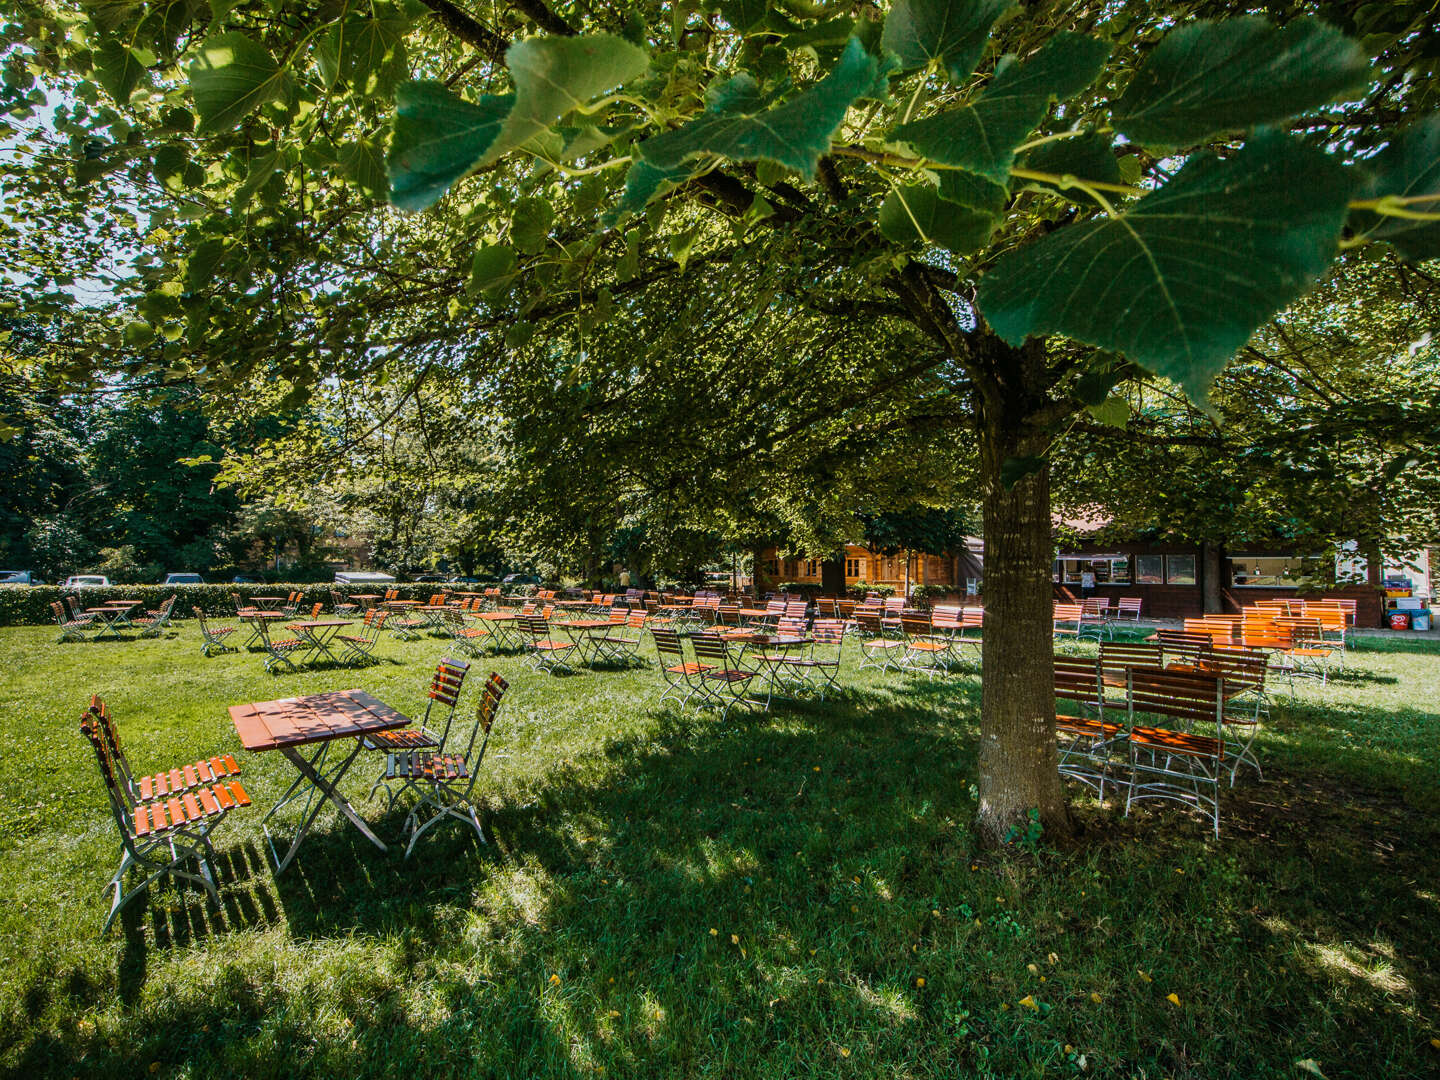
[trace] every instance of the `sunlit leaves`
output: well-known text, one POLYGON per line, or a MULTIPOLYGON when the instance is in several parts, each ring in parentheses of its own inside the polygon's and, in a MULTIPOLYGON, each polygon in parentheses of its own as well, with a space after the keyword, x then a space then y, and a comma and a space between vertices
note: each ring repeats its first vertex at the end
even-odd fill
POLYGON ((644 50, 614 35, 598 34, 588 36, 531 38, 511 46, 505 56, 515 84, 515 102, 498 135, 477 164, 487 164, 523 144, 574 109, 585 107, 593 98, 644 73, 649 63, 644 50))
POLYGON ((1218 132, 1235 131, 1282 119, 1324 103, 1363 84, 1370 68, 1358 46, 1334 29, 1310 18, 1297 18, 1282 28, 1256 16, 1214 21, 1199 21, 1172 30, 1147 58, 1114 107, 1115 127, 1133 139, 1171 145, 1192 144, 1218 132))
POLYGON ((680 129, 654 137, 640 145, 645 160, 659 170, 675 170, 688 159, 706 153, 743 161, 768 160, 777 162, 811 178, 821 156, 828 150, 832 136, 854 100, 873 88, 879 63, 852 37, 835 68, 815 86, 774 107, 763 107, 755 79, 742 73, 721 87, 704 114, 680 129))
POLYGON ((378 3, 371 13, 353 14, 336 23, 325 37, 318 51, 318 59, 329 84, 343 78, 359 93, 387 98, 409 72, 404 37, 409 27, 405 18, 393 8, 378 3))
POLYGON ((934 187, 924 184, 895 188, 890 192, 880 209, 878 222, 883 235, 897 243, 929 242, 944 247, 958 255, 976 250, 987 241, 997 221, 991 215, 943 200, 934 187))
POLYGON ((606 214, 601 223, 608 228, 626 213, 637 213, 643 210, 648 202, 659 192, 687 179, 693 171, 689 165, 683 163, 672 168, 660 168, 642 158, 632 163, 627 172, 624 190, 620 200, 614 209, 606 214))
POLYGON ((1284 138, 1256 140, 1230 159, 1202 156, 1189 162, 1171 182, 1120 216, 1071 225, 1002 257, 981 282, 978 303, 991 327, 1010 343, 1054 331, 1119 353, 1180 383, 1193 398, 1202 400, 1214 375, 1259 326, 1323 271, 1333 256, 1355 181, 1351 172, 1326 155, 1284 138))
POLYGON ((1059 33, 1027 62, 1005 64, 975 102, 898 127, 891 138, 908 143, 931 161, 960 167, 1002 183, 1007 178, 1017 145, 1042 121, 1053 97, 1068 98, 1088 86, 1098 75, 1110 50, 1107 43, 1077 34, 1059 33))
POLYGON ((251 112, 270 101, 287 97, 291 89, 290 77, 265 47, 240 32, 226 32, 206 41, 197 60, 190 66, 190 85, 200 119, 200 133, 207 134, 233 129, 251 112))
POLYGON ((495 293, 507 286, 514 278, 517 262, 514 250, 504 245, 488 244, 478 247, 472 258, 471 273, 465 290, 471 295, 482 292, 495 293))
POLYGON ((387 163, 391 184, 391 200, 402 209, 421 210, 433 204, 458 180, 469 172, 491 147, 515 99, 511 95, 482 97, 477 103, 466 102, 439 83, 422 81, 403 84, 397 92, 395 124, 387 163))
POLYGON ((980 58, 994 22, 1012 6, 1011 0, 896 0, 887 16, 881 41, 883 46, 898 57, 903 70, 910 70, 935 62, 943 66, 953 81, 960 82, 974 70, 980 58))
POLYGON ((513 95, 487 96, 472 104, 439 83, 423 81, 405 83, 397 90, 395 123, 388 162, 392 202, 407 210, 420 210, 432 205, 461 177, 530 141, 567 113, 588 104, 592 98, 642 73, 649 62, 644 51, 620 38, 605 34, 566 38, 534 38, 515 44, 505 54, 517 89, 513 95))
POLYGON ((359 138, 341 148, 339 154, 339 162, 342 173, 367 195, 383 201, 387 193, 387 179, 384 160, 380 146, 376 141, 368 138, 359 138))
POLYGON ((145 66, 141 58, 129 47, 114 38, 102 43, 96 51, 96 75, 99 82, 119 104, 126 104, 146 74, 145 66))
POLYGON ((1358 196, 1363 200, 1390 199, 1391 213, 1383 216, 1370 209, 1357 210, 1352 215, 1351 225, 1368 240, 1387 240, 1408 259, 1414 261, 1440 257, 1440 191, 1440 116, 1432 116, 1400 132, 1383 151, 1366 164, 1370 178, 1358 196))

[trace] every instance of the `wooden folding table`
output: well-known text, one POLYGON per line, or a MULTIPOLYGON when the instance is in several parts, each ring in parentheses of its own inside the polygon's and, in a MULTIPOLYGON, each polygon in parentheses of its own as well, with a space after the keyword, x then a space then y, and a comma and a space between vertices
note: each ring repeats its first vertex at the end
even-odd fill
POLYGON ((362 749, 366 735, 407 726, 411 719, 362 690, 352 689, 229 707, 229 714, 244 748, 252 752, 280 751, 301 774, 261 821, 277 873, 282 872, 293 859, 327 799, 370 841, 383 851, 388 849, 338 790, 338 784, 362 749), (304 800, 298 827, 282 858, 269 827, 270 819, 285 806, 297 800, 304 800), (327 761, 332 747, 349 738, 354 745, 339 761, 327 761), (309 757, 302 749, 309 746, 309 757))

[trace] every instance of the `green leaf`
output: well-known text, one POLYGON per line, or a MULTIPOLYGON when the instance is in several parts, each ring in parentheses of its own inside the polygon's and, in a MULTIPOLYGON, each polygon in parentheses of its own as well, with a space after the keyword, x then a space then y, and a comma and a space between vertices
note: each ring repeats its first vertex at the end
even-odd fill
POLYGON ((916 151, 933 161, 962 168, 1003 183, 1014 160, 1014 149, 1045 117, 1052 97, 1064 99, 1080 92, 1097 78, 1109 53, 1109 43, 1077 34, 1059 33, 1024 64, 1012 62, 1002 65, 991 83, 973 103, 901 126, 893 131, 890 138, 909 143, 916 151))
POLYGON ((204 134, 227 131, 234 128, 252 111, 270 101, 289 98, 291 83, 289 76, 264 47, 242 33, 233 31, 207 39, 189 72, 190 86, 200 118, 199 133, 204 134))
POLYGON ((187 260, 186 269, 186 278, 187 288, 192 292, 199 292, 209 285, 213 278, 217 267, 225 252, 225 244, 219 239, 209 239, 202 242, 195 247, 187 260))
POLYGON ((693 171, 689 165, 682 164, 670 169, 661 169, 642 158, 634 161, 627 171, 624 192, 616 206, 602 217, 602 225, 607 228, 611 227, 627 213, 639 213, 662 188, 667 190, 689 178, 693 171))
POLYGON ((494 141, 515 100, 512 95, 482 97, 477 104, 464 101, 438 82, 416 81, 402 84, 397 91, 395 122, 387 164, 393 204, 407 210, 421 210, 435 203, 452 185, 476 166, 494 141))
POLYGON ((350 179, 367 195, 382 200, 386 197, 388 188, 384 159, 379 144, 369 138, 361 138, 342 147, 339 151, 339 164, 341 172, 350 179))
POLYGON ((769 5, 761 0, 728 0, 717 5, 725 20, 734 30, 744 33, 765 20, 769 12, 769 5))
MULTIPOLYGON (((1399 132, 1385 149, 1364 164, 1370 178, 1358 194, 1361 199, 1375 199, 1390 196, 1400 198, 1430 197, 1427 201, 1403 204, 1406 210, 1434 215, 1440 212, 1440 116, 1432 116, 1399 132)), ((1370 210, 1355 210, 1351 216, 1351 226, 1366 239, 1389 241, 1407 260, 1416 261, 1440 257, 1440 220, 1425 220, 1378 214, 1370 210)))
POLYGON ((465 290, 472 295, 484 291, 494 293, 509 285, 514 276, 517 260, 514 250, 504 245, 481 245, 472 256, 471 274, 465 290))
POLYGON ((741 161, 772 160, 812 178, 820 157, 829 149, 831 136, 840 125, 852 102, 873 87, 879 64, 853 37, 833 70, 816 85, 774 108, 764 108, 755 79, 743 73, 719 87, 705 113, 680 129, 651 138, 639 146, 644 159, 659 170, 673 171, 693 156, 710 153, 741 161))
POLYGON ((133 348, 141 348, 151 343, 155 337, 154 328, 147 322, 136 321, 126 324, 122 331, 122 338, 125 344, 133 348))
POLYGON ((146 75, 146 69, 140 58, 130 49, 115 39, 108 39, 99 46, 96 58, 96 75, 99 82, 119 104, 127 104, 140 82, 146 75))
POLYGON ((903 70, 912 70, 935 61, 944 66, 952 82, 959 83, 973 72, 982 54, 993 23, 1012 6, 1012 0, 896 0, 886 18, 881 43, 883 47, 896 55, 903 70))
POLYGON ((1052 332, 1123 353, 1129 359, 1178 382, 1194 400, 1203 400, 1213 377, 1264 321, 1300 293, 1332 260, 1354 181, 1353 173, 1323 153, 1278 136, 1253 141, 1228 160, 1206 155, 1191 159, 1172 181, 1122 215, 1071 225, 1004 256, 981 281, 977 302, 993 330, 1010 343, 1052 332))
POLYGON ((956 169, 948 169, 939 172, 939 197, 945 201, 969 207, 993 216, 1001 215, 1009 199, 1009 193, 1005 186, 987 178, 956 169))
POLYGON ((281 156, 279 152, 272 151, 252 159, 244 181, 240 184, 232 198, 232 207, 237 210, 243 210, 248 206, 255 196, 269 181, 281 164, 281 156))
POLYGON ((646 72, 649 62, 646 52, 622 38, 607 33, 569 37, 537 37, 518 42, 506 51, 506 61, 515 84, 514 106, 496 138, 474 165, 486 165, 525 143, 572 110, 583 107, 600 94, 646 72))
POLYGON ((1128 402, 1122 398, 1110 397, 1100 403, 1087 407, 1089 413, 1100 423, 1107 426, 1119 428, 1125 427, 1131 415, 1131 408, 1128 402))
MULTIPOLYGON (((1119 166, 1113 151, 1112 140, 1108 135, 1091 132, 1076 137, 1043 144, 1030 151, 1017 163, 1017 167, 1029 171, 1050 173, 1091 182, 1118 184, 1122 182, 1119 166)), ((1026 185, 1036 190, 1056 192, 1074 201, 1095 205, 1093 198, 1076 187, 1065 188, 1042 181, 1027 178, 1026 185)))
POLYGON ((332 56, 333 74, 327 81, 344 78, 358 93, 388 97, 409 72, 404 42, 409 24, 395 8, 376 4, 373 14, 353 14, 335 25, 326 36, 325 52, 332 56))
POLYGON ((545 246, 554 218, 554 212, 549 202, 542 198, 531 196, 518 200, 512 218, 510 237, 516 248, 525 254, 536 254, 545 246))
POLYGON ((893 242, 904 245, 922 241, 937 244, 957 254, 964 254, 977 249, 987 241, 997 222, 993 216, 941 199, 935 189, 927 184, 891 189, 879 212, 879 226, 882 233, 893 242))
POLYGON ((1004 488, 1010 489, 1027 476, 1040 472, 1046 464, 1046 458, 1039 456, 1026 456, 1015 458, 1007 458, 1002 462, 1000 470, 1000 479, 1004 488))
POLYGON ((1240 130, 1289 117, 1365 85, 1370 67, 1358 45, 1331 27, 1311 18, 1297 18, 1280 29, 1259 16, 1196 22, 1172 30, 1143 63, 1114 107, 1114 126, 1133 140, 1169 145, 1193 145, 1214 133, 1240 130))

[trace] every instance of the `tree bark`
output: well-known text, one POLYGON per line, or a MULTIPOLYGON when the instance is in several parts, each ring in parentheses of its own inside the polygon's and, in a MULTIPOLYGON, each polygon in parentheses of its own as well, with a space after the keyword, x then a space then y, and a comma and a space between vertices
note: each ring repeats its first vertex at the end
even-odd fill
POLYGON ((769 584, 768 576, 766 572, 763 549, 757 548, 752 551, 753 566, 752 571, 752 588, 756 601, 761 601, 769 584))
POLYGON ((842 597, 846 595, 845 582, 845 554, 843 550, 821 563, 821 591, 823 595, 842 597))
POLYGON ((1202 593, 1202 611, 1207 614, 1223 614, 1224 608, 1222 591, 1224 582, 1222 570, 1224 564, 1223 553, 1218 545, 1209 541, 1203 541, 1200 546, 1200 578, 1202 593))
MULTIPOLYGON (((1053 688, 1052 547, 1048 462, 1007 489, 1000 474, 1006 459, 1042 456, 1050 440, 1044 430, 1026 423, 1025 394, 1010 398, 1019 407, 1000 416, 985 415, 980 435, 985 552, 985 615, 982 681, 982 711, 978 777, 978 824, 982 841, 1003 844, 1012 826, 1026 826, 1031 809, 1037 810, 1047 836, 1065 838, 1074 831, 1058 766, 1053 688)), ((1016 352, 1013 374, 1029 383, 1020 369, 1043 364, 1043 347, 1033 343, 1016 352)))

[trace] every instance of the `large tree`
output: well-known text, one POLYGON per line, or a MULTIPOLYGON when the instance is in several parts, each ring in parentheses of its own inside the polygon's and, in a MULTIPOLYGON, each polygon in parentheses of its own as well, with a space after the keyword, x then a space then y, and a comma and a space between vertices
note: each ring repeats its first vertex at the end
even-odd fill
MULTIPOLYGON (((914 0, 836 8, 810 4, 517 3, 478 16, 449 0, 408 3, 71 4, 20 0, 4 77, 31 164, 17 169, 18 206, 40 206, 66 230, 101 232, 147 216, 126 285, 139 317, 93 356, 222 387, 256 376, 288 385, 297 401, 323 377, 394 379, 406 394, 438 371, 487 391, 539 356, 550 379, 583 379, 600 328, 644 310, 650 291, 722 267, 750 282, 746 300, 722 313, 754 335, 776 319, 860 313, 922 339, 914 373, 944 369, 965 418, 951 437, 975 439, 983 501, 988 605, 979 786, 981 823, 996 838, 1035 808, 1049 829, 1069 821, 1055 763, 1050 685, 1049 450, 1066 425, 1136 363, 1203 400, 1211 378, 1256 330, 1322 273, 1340 245, 1386 240, 1412 259, 1435 254, 1438 120, 1419 115, 1433 96, 1429 4, 1267 3, 1268 17, 1203 21, 1233 6, 1196 0, 1166 2, 914 0), (52 118, 34 112, 46 89, 61 94, 52 118)), ((35 303, 56 305, 80 268, 74 256, 11 225, 35 303)), ((856 406, 841 371, 827 399, 786 418, 802 426, 856 406)), ((635 365, 600 349, 599 358, 621 377, 635 365)))

